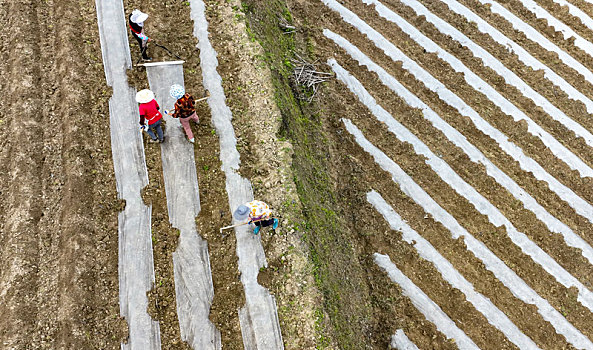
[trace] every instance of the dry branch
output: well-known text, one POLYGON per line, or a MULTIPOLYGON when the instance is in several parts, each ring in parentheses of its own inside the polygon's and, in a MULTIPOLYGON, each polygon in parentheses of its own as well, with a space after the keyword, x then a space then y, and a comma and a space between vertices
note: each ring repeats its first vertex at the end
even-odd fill
POLYGON ((295 53, 297 59, 290 60, 294 66, 293 73, 293 77, 297 85, 299 85, 311 91, 311 95, 306 98, 301 97, 301 99, 306 99, 310 103, 316 94, 318 88, 318 84, 322 83, 330 79, 334 74, 320 71, 316 65, 317 61, 310 63, 297 54, 295 53))
POLYGON ((290 34, 295 32, 296 28, 296 27, 289 24, 285 18, 281 17, 279 17, 279 24, 278 22, 279 27, 283 30, 283 34, 290 34))

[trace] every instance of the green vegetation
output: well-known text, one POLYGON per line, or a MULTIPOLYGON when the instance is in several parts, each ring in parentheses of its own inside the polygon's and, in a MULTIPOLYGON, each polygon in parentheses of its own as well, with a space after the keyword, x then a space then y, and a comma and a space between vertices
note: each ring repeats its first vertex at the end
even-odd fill
POLYGON ((242 7, 247 19, 249 35, 260 43, 264 50, 264 55, 260 57, 271 70, 275 92, 275 101, 281 111, 283 129, 280 136, 291 140, 294 147, 293 172, 296 185, 303 209, 304 222, 301 228, 306 231, 305 238, 310 250, 316 284, 324 296, 323 310, 316 310, 315 328, 317 335, 317 349, 330 347, 332 337, 341 349, 361 349, 367 347, 368 339, 364 331, 371 312, 361 285, 366 283, 356 253, 351 245, 352 233, 340 218, 340 210, 333 190, 334 185, 328 171, 331 166, 328 154, 330 140, 324 132, 321 114, 314 104, 310 105, 303 103, 294 95, 300 90, 291 83, 292 66, 291 62, 298 47, 303 49, 298 51, 301 56, 314 59, 314 48, 307 38, 301 40, 294 34, 286 34, 278 24, 282 18, 292 25, 293 19, 283 0, 260 2, 253 0, 245 0, 242 7))

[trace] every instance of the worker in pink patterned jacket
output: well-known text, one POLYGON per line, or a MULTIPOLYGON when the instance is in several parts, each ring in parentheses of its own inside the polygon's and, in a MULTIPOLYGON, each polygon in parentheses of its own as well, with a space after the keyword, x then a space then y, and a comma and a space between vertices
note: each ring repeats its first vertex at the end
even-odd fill
POLYGON ((237 208, 233 214, 236 220, 243 220, 248 219, 249 224, 255 224, 255 227, 253 231, 253 234, 257 235, 262 227, 266 227, 271 225, 274 230, 278 227, 278 219, 271 217, 272 213, 269 207, 265 202, 254 200, 254 201, 241 205, 237 208))

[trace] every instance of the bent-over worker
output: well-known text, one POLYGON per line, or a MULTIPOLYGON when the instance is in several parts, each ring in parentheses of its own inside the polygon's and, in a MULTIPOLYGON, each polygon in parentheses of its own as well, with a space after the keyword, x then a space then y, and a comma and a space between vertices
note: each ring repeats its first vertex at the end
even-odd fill
POLYGON ((147 55, 147 43, 151 40, 144 32, 144 21, 148 18, 148 14, 144 13, 135 8, 129 16, 129 27, 131 31, 133 36, 136 40, 141 51, 143 61, 150 61, 153 59, 147 55))
POLYGON ((237 208, 233 214, 236 220, 243 220, 248 219, 249 224, 255 224, 255 227, 253 231, 253 234, 257 235, 262 227, 266 227, 271 225, 274 230, 278 227, 278 219, 271 217, 272 213, 268 205, 264 202, 258 200, 254 200, 254 201, 241 205, 237 208))

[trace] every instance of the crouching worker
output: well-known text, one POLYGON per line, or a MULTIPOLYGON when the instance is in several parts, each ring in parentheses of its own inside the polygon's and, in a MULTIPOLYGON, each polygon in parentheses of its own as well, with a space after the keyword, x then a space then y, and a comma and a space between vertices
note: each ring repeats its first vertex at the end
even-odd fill
POLYGON ((271 217, 272 212, 267 204, 261 201, 255 200, 254 201, 241 205, 237 208, 233 214, 236 220, 243 220, 248 219, 249 224, 255 224, 255 227, 253 231, 253 234, 257 235, 262 227, 266 227, 271 225, 274 230, 278 227, 278 219, 271 217))
POLYGON ((164 137, 161 124, 162 122, 162 114, 159 112, 160 108, 154 97, 154 94, 151 90, 145 89, 140 91, 136 95, 136 100, 139 104, 140 124, 140 128, 148 133, 151 138, 150 142, 164 142, 164 137))
POLYGON ((173 112, 165 111, 174 118, 179 118, 180 122, 184 129, 190 143, 194 143, 195 141, 190 125, 190 120, 193 120, 197 125, 199 122, 199 118, 196 113, 195 108, 195 99, 188 93, 186 93, 184 88, 178 84, 173 84, 170 89, 170 96, 176 99, 176 101, 173 112))

